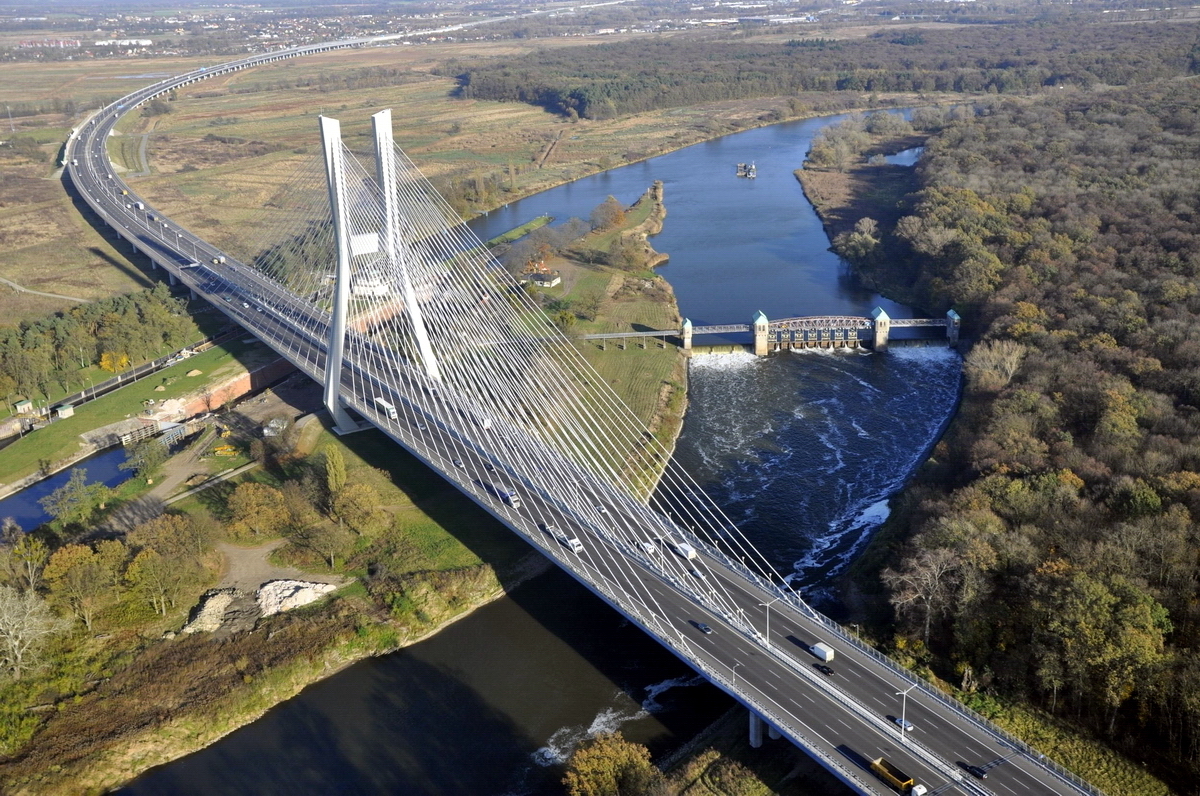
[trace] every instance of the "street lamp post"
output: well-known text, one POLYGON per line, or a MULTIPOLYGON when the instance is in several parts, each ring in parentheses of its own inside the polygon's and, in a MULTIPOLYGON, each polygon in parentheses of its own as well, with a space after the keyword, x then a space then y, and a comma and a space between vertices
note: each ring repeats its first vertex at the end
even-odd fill
POLYGON ((765 603, 759 603, 760 606, 765 607, 766 611, 766 629, 765 640, 767 645, 770 646, 770 605, 782 598, 776 597, 765 603))
POLYGON ((735 692, 737 688, 737 676, 736 671, 741 662, 738 662, 733 665, 732 669, 732 673, 733 685, 735 692))
POLYGON ((906 720, 906 707, 907 693, 917 686, 917 683, 913 683, 912 685, 900 692, 895 692, 897 695, 902 695, 902 710, 900 726, 902 739, 905 737, 907 723, 906 720))

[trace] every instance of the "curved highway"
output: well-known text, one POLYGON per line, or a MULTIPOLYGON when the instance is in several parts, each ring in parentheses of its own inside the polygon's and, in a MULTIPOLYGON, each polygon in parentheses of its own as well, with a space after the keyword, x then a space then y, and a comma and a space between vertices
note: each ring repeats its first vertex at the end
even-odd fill
MULTIPOLYGON (((529 433, 499 419, 482 423, 471 396, 437 392, 418 369, 387 369, 371 341, 355 337, 343 369, 343 395, 347 405, 444 476, 460 490, 798 746, 859 793, 881 796, 897 791, 870 769, 870 760, 883 757, 934 794, 1099 794, 863 645, 797 598, 692 538, 700 556, 685 561, 663 538, 666 533, 686 538, 688 533, 543 445, 529 433), (822 641, 836 653, 824 674, 810 647, 822 641), (523 453, 536 448, 539 473, 531 470, 523 453), (894 719, 902 714, 913 729, 905 732, 894 719), (519 502, 503 499, 509 487, 519 495, 519 502), (549 489, 547 469, 561 486, 549 489)), ((288 58, 375 43, 381 39, 355 39, 265 54, 191 72, 138 90, 96 113, 70 135, 65 152, 66 177, 75 191, 101 219, 177 281, 207 300, 319 382, 323 377, 328 315, 159 213, 112 171, 105 145, 119 117, 149 100, 200 80, 288 58)))

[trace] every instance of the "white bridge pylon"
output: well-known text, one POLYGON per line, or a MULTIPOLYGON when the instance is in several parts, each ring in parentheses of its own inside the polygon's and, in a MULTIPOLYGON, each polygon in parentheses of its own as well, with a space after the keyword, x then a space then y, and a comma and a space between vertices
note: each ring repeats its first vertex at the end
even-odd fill
MULTIPOLYGON (((340 121, 323 115, 319 118, 336 253, 333 301, 324 382, 324 403, 334 419, 334 429, 339 433, 348 433, 365 428, 350 419, 346 413, 341 391, 349 302, 354 286, 350 263, 355 256, 382 255, 382 269, 397 278, 424 372, 434 383, 441 380, 440 372, 401 245, 401 221, 398 206, 395 152, 390 108, 372 115, 377 188, 382 206, 382 215, 377 231, 353 232, 346 213, 347 188, 345 160, 340 121)), ((360 276, 360 284, 368 281, 360 276)))
MULTIPOLYGON (((719 581, 705 581, 695 574, 704 561, 669 553, 675 543, 715 555, 772 592, 810 611, 785 580, 671 457, 671 451, 653 435, 470 230, 392 140, 389 110, 373 115, 375 168, 365 167, 343 144, 338 120, 321 117, 329 214, 290 234, 301 243, 276 246, 274 250, 304 255, 255 261, 257 270, 312 305, 302 313, 275 311, 287 319, 279 328, 309 327, 326 349, 312 364, 323 376, 325 401, 341 433, 359 428, 346 410, 350 407, 409 446, 413 435, 423 457, 434 464, 450 463, 448 476, 496 496, 495 488, 511 488, 527 496, 521 514, 536 527, 579 526, 640 561, 649 561, 656 576, 671 579, 757 638, 763 636, 719 581)), ((646 624, 673 636, 672 622, 652 605, 635 569, 604 562, 592 544, 578 554, 642 604, 646 624)))
MULTIPOLYGON (((290 243, 275 243, 270 257, 259 257, 252 267, 312 306, 301 314, 282 306, 271 310, 284 321, 277 329, 307 328, 325 350, 311 364, 324 378, 324 400, 340 432, 359 430, 348 407, 390 430, 418 431, 429 458, 469 469, 469 456, 484 456, 488 465, 472 480, 475 485, 503 485, 540 494, 581 523, 615 535, 639 557, 655 556, 655 567, 689 585, 716 590, 712 584, 689 580, 693 563, 657 552, 673 540, 717 551, 762 582, 786 582, 701 489, 671 460, 671 451, 655 438, 508 272, 496 260, 392 140, 390 109, 372 115, 374 168, 365 167, 342 142, 340 120, 320 117, 329 206, 324 215, 315 196, 307 209, 308 226, 289 227, 290 243)), ((743 622, 732 602, 713 593, 734 621, 743 622)), ((797 594, 785 587, 787 597, 803 606, 797 594)))

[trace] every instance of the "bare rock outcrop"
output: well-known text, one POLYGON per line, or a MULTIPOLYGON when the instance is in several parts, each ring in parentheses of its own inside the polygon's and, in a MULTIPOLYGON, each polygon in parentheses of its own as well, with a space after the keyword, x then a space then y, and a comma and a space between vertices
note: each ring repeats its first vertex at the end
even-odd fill
POLYGON ((233 588, 209 590, 202 596, 201 601, 192 618, 181 630, 180 634, 191 634, 199 632, 213 632, 221 627, 226 611, 231 603, 242 593, 238 590, 233 588))
POLYGON ((279 580, 266 583, 258 590, 257 601, 263 617, 295 608, 315 601, 337 588, 334 584, 310 582, 294 580, 279 580))

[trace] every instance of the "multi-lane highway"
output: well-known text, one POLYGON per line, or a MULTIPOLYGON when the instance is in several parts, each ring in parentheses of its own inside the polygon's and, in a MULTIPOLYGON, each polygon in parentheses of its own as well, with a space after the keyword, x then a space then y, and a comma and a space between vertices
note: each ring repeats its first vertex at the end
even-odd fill
MULTIPOLYGON (((797 745, 858 792, 881 795, 895 791, 870 769, 870 760, 883 757, 934 793, 989 794, 1059 794, 1096 793, 864 646, 789 593, 659 515, 540 440, 513 417, 483 409, 489 401, 457 384, 435 384, 420 367, 401 362, 376 342, 350 330, 342 373, 342 398, 349 407, 435 469, 463 492, 797 745), (836 652, 825 674, 810 647, 822 641, 836 652), (692 560, 669 538, 690 543, 699 553, 692 560), (896 721, 902 714, 911 731, 896 721)), ((229 256, 159 213, 112 171, 105 144, 120 115, 155 97, 198 80, 290 57, 371 43, 358 39, 269 54, 193 72, 141 89, 96 113, 73 133, 65 154, 69 183, 99 217, 157 265, 275 349, 316 380, 324 378, 329 316, 306 297, 295 295, 267 275, 229 256)))

